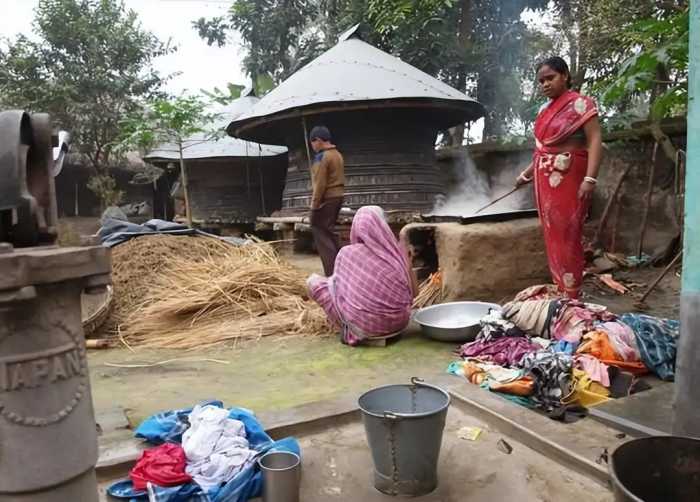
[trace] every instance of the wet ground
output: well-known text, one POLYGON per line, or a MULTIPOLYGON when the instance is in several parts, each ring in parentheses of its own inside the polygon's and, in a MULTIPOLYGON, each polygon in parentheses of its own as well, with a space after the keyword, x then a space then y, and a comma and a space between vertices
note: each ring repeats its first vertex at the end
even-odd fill
POLYGON ((351 348, 332 338, 319 339, 309 338, 262 339, 236 348, 223 348, 192 352, 164 350, 114 349, 89 352, 88 356, 94 403, 98 410, 120 406, 126 409, 132 425, 156 411, 189 406, 205 399, 214 398, 222 400, 228 405, 242 406, 258 411, 277 410, 310 402, 338 397, 388 382, 405 382, 412 376, 428 377, 443 373, 453 357, 451 353, 455 346, 423 339, 414 328, 401 339, 383 348, 367 347, 351 348), (169 360, 173 362, 151 367, 115 367, 110 365, 152 364, 169 360))

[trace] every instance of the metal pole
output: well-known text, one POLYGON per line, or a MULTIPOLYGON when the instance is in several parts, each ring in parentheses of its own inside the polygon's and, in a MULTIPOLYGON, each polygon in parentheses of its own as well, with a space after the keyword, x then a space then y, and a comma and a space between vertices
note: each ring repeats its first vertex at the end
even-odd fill
MULTIPOLYGON (((681 334, 678 346, 674 404, 673 434, 700 437, 700 200, 696 196, 685 197, 684 244, 683 256, 684 260, 681 297, 681 334)), ((689 80, 688 85, 689 98, 687 124, 687 157, 685 183, 686 193, 697 194, 700 185, 700 0, 690 0, 689 80)))

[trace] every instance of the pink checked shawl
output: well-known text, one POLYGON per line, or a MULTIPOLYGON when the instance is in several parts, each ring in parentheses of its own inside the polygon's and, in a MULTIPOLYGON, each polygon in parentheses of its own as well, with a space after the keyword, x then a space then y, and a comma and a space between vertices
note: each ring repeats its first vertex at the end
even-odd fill
POLYGON ((402 330, 408 323, 412 301, 412 296, 408 257, 399 244, 396 238, 381 214, 381 209, 375 206, 367 206, 359 209, 353 220, 350 237, 351 243, 341 249, 336 259, 334 273, 330 280, 331 296, 336 310, 350 327, 356 327, 369 335, 382 335, 402 330))

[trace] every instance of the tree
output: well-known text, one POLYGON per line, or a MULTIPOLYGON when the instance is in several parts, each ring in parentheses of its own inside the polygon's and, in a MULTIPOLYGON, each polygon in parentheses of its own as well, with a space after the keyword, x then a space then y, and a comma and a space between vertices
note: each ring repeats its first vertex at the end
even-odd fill
POLYGON ((644 95, 648 100, 648 119, 650 123, 650 131, 670 160, 676 160, 676 149, 662 131, 658 121, 669 116, 681 116, 687 114, 688 88, 689 33, 689 10, 686 6, 685 10, 676 9, 660 13, 656 16, 637 21, 625 34, 635 46, 635 53, 627 58, 620 67, 618 72, 604 82, 603 102, 612 105, 631 96, 644 95))
POLYGON ((70 131, 76 147, 92 167, 94 176, 99 178, 92 185, 102 200, 115 196, 107 168, 113 164, 113 150, 120 133, 120 122, 140 106, 140 100, 159 95, 164 80, 152 67, 153 59, 173 50, 142 28, 135 13, 118 0, 40 0, 36 9, 33 27, 34 37, 19 36, 13 40, 5 40, 5 48, 0 48, 0 105, 51 113, 55 124, 70 131))
POLYGON ((243 64, 255 84, 262 78, 270 77, 274 83, 279 83, 312 59, 318 53, 319 40, 317 36, 308 33, 306 29, 309 23, 318 13, 318 7, 316 3, 303 0, 235 0, 232 4, 229 16, 209 19, 202 18, 192 23, 200 35, 211 45, 215 43, 220 47, 226 44, 228 31, 235 30, 241 34, 246 52, 243 64))
POLYGON ((136 147, 148 152, 157 146, 161 149, 171 149, 179 154, 180 175, 184 194, 187 225, 192 226, 187 167, 184 157, 185 150, 197 144, 215 139, 219 133, 209 129, 210 124, 217 118, 215 114, 207 112, 208 106, 203 100, 197 97, 184 95, 173 98, 162 98, 156 99, 147 104, 144 112, 138 113, 127 119, 122 124, 123 130, 120 145, 125 150, 136 147))
MULTIPOLYGON (((311 2, 274 0, 235 0, 228 18, 199 19, 193 24, 209 43, 226 44, 228 30, 240 30, 247 54, 243 65, 254 80, 262 73, 269 74, 277 84, 312 59, 336 43, 338 34, 356 23, 364 23, 363 39, 465 92, 474 92, 490 112, 486 120, 485 134, 500 135, 507 122, 515 117, 521 106, 519 88, 523 75, 523 68, 531 63, 525 55, 523 39, 529 31, 519 18, 525 8, 534 8, 546 5, 546 0, 511 0, 504 2, 497 0, 315 0, 311 2)), ((463 131, 460 127, 453 136, 461 144, 463 131)))

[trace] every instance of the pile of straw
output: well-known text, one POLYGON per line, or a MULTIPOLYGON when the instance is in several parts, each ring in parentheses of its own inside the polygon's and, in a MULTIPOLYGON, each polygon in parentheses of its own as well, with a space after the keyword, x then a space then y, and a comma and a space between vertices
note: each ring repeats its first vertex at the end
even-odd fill
POLYGON ((127 316, 120 330, 124 341, 130 345, 184 349, 192 349, 272 335, 330 335, 324 312, 313 302, 306 298, 305 276, 302 272, 281 260, 270 245, 262 243, 234 246, 214 239, 201 237, 187 237, 186 245, 197 248, 163 257, 157 275, 153 276, 143 299, 127 316))
POLYGON ((415 299, 412 308, 417 309, 440 303, 444 300, 444 294, 442 280, 442 274, 440 270, 430 275, 429 278, 422 282, 419 286, 419 292, 415 299))
POLYGON ((208 259, 212 257, 225 256, 232 246, 226 242, 216 239, 194 236, 153 235, 135 238, 112 248, 113 309, 107 325, 111 329, 115 329, 124 322, 130 314, 145 302, 150 287, 166 269, 170 269, 173 258, 185 256, 193 260, 208 259))

